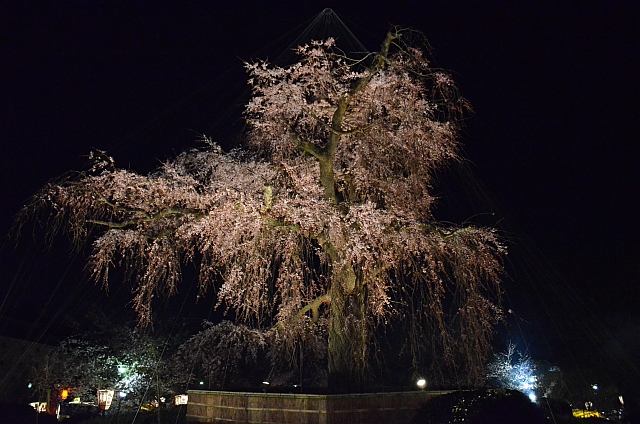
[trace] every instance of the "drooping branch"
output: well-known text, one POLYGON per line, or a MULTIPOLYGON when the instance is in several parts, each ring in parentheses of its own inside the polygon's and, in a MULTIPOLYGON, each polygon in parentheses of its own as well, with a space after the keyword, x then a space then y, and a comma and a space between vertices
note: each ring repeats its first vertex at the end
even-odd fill
POLYGON ((143 222, 149 222, 158 221, 173 216, 177 217, 184 216, 191 216, 195 218, 201 218, 204 213, 195 210, 177 209, 172 208, 165 210, 153 215, 148 214, 147 212, 136 209, 129 209, 121 207, 117 207, 119 211, 124 211, 132 213, 142 213, 144 216, 138 219, 119 222, 112 222, 97 220, 88 220, 85 222, 115 229, 122 229, 135 226, 143 222))
POLYGON ((360 79, 360 80, 350 92, 350 96, 352 96, 364 89, 371 80, 372 77, 383 68, 388 58, 390 46, 394 40, 399 38, 400 34, 397 32, 388 32, 381 46, 380 52, 376 55, 367 75, 360 79))
POLYGON ((322 304, 331 304, 331 298, 329 294, 325 294, 315 298, 314 300, 310 302, 301 309, 287 321, 282 322, 278 323, 277 328, 281 329, 288 325, 294 324, 303 317, 310 311, 312 312, 312 322, 317 323, 321 314, 319 309, 322 304))
POLYGON ((54 184, 37 196, 33 207, 50 206, 49 222, 85 240, 95 236, 91 261, 95 276, 105 275, 109 267, 123 265, 136 280, 134 304, 138 312, 150 318, 151 303, 157 293, 174 293, 182 263, 197 265, 201 295, 209 287, 216 287, 217 304, 234 311, 236 320, 257 325, 272 323, 290 348, 312 333, 321 334, 328 347, 329 373, 349 379, 366 369, 374 325, 396 318, 417 321, 414 334, 428 338, 433 351, 446 357, 475 355, 470 367, 483 357, 499 306, 502 247, 491 229, 460 227, 433 222, 432 178, 445 162, 458 157, 457 123, 452 104, 442 101, 452 84, 447 78, 438 79, 420 50, 395 42, 404 32, 389 32, 367 70, 333 51, 333 39, 300 47, 301 61, 285 69, 259 64, 248 65, 254 95, 247 107, 247 150, 224 153, 218 148, 185 152, 148 176, 114 168, 81 176, 72 184, 54 184), (415 311, 399 311, 408 306, 415 311))

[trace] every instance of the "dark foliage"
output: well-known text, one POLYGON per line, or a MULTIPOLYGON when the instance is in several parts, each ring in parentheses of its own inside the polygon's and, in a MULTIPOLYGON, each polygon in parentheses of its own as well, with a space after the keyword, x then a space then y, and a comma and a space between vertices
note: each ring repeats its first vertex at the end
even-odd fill
POLYGON ((548 422, 542 409, 528 399, 525 395, 518 391, 508 390, 480 389, 482 390, 460 391, 435 397, 422 406, 413 420, 413 424, 446 424, 455 423, 482 424, 490 423, 495 424, 542 424, 548 422))
POLYGON ((28 405, 10 405, 0 404, 0 422, 7 424, 24 424, 28 423, 49 424, 54 424, 58 423, 57 419, 54 416, 42 413, 38 414, 34 408, 28 405))

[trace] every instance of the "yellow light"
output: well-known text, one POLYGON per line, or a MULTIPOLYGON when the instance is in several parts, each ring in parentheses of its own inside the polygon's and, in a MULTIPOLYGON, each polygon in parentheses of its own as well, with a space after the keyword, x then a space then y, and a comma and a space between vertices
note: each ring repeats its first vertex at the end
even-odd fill
POLYGON ((578 418, 603 418, 603 416, 597 411, 577 410, 573 410, 572 413, 573 417, 578 418))
POLYGON ((66 400, 68 396, 69 392, 68 393, 68 389, 63 389, 61 392, 61 398, 62 400, 66 400))

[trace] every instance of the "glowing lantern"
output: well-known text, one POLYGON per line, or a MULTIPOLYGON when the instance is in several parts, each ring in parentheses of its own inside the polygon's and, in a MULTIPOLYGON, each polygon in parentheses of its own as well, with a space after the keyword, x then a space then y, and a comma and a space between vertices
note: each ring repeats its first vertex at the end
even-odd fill
POLYGON ((109 409, 113 399, 114 394, 114 390, 98 390, 98 406, 100 410, 105 411, 109 409))
POLYGON ((62 400, 66 400, 68 396, 69 392, 68 389, 63 389, 60 395, 62 400))
POLYGON ((188 395, 184 394, 182 395, 176 395, 174 399, 174 404, 177 405, 186 405, 188 402, 188 395))

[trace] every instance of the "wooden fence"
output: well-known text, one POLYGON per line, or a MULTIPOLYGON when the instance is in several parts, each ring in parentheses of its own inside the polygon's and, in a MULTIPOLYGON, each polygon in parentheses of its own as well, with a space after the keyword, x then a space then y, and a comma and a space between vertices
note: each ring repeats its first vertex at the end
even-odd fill
POLYGON ((365 424, 372 423, 405 424, 411 421, 420 406, 430 398, 449 392, 439 391, 424 391, 334 395, 294 394, 257 393, 190 390, 188 393, 187 420, 191 422, 226 423, 336 424, 365 424))

